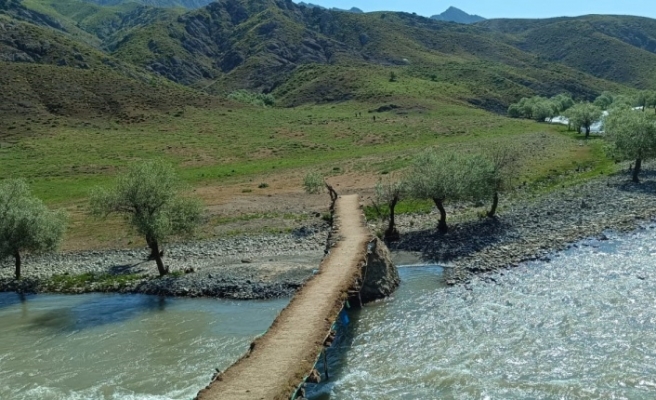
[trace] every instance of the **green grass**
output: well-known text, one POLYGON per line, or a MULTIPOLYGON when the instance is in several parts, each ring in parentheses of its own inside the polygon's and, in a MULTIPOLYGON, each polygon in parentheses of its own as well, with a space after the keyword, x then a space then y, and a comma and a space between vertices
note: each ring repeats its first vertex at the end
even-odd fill
POLYGON ((76 289, 86 288, 93 286, 95 291, 101 291, 107 289, 111 289, 122 288, 145 277, 139 274, 134 274, 120 275, 85 273, 78 275, 56 275, 50 278, 45 284, 50 290, 55 289, 64 292, 70 291, 76 289))
POLYGON ((143 159, 162 158, 176 165, 182 177, 191 184, 215 184, 237 178, 250 177, 288 169, 311 168, 328 164, 331 171, 334 165, 347 161, 362 169, 396 169, 406 164, 413 153, 427 146, 439 146, 457 148, 474 148, 479 144, 497 138, 508 138, 536 131, 551 131, 552 127, 497 116, 469 107, 445 104, 430 110, 402 115, 391 113, 378 114, 374 123, 367 112, 368 104, 345 103, 332 106, 307 106, 291 109, 259 109, 245 108, 215 112, 188 108, 183 117, 166 116, 152 123, 98 127, 74 126, 34 126, 34 135, 17 139, 14 143, 0 147, 0 162, 11 176, 27 178, 38 195, 53 203, 84 198, 92 187, 109 183, 113 176, 131 162, 143 159), (354 110, 364 110, 363 117, 355 117, 354 110))

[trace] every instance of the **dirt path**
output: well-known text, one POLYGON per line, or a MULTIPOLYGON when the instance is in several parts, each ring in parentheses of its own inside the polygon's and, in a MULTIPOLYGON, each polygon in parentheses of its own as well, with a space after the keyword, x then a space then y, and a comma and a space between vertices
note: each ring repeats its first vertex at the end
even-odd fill
POLYGON ((252 351, 222 374, 206 389, 200 392, 198 396, 199 400, 238 399, 288 399, 293 389, 312 368, 315 360, 321 350, 324 340, 346 297, 346 293, 359 273, 360 265, 365 259, 367 245, 371 238, 370 234, 365 225, 357 194, 338 198, 336 205, 336 224, 338 243, 331 251, 329 256, 322 262, 319 273, 300 290, 286 309, 282 311, 267 333, 255 342, 252 351))

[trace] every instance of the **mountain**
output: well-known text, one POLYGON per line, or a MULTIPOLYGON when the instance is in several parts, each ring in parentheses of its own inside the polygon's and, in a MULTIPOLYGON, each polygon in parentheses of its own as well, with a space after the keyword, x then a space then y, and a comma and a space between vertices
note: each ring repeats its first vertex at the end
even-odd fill
POLYGON ((103 6, 113 6, 124 5, 130 3, 147 6, 163 8, 167 8, 180 7, 188 9, 195 9, 203 7, 215 0, 85 0, 85 1, 103 6))
MULTIPOLYGON (((333 7, 329 9, 333 11, 338 11, 356 13, 363 13, 365 12, 356 7, 353 7, 349 9, 342 9, 333 7)), ((299 2, 298 5, 310 8, 328 9, 325 7, 311 3, 299 2)))
POLYGON ((656 63, 656 20, 627 17, 587 17, 545 20, 493 20, 470 24, 458 24, 397 12, 355 13, 341 12, 296 4, 289 0, 220 0, 194 10, 152 7, 130 2, 107 6, 73 0, 31 0, 20 3, 15 0, 0 0, 0 67, 12 73, 0 80, 0 92, 13 94, 3 97, 0 112, 21 113, 33 109, 66 115, 78 115, 78 109, 89 115, 139 115, 144 110, 171 110, 183 104, 212 104, 235 90, 243 89, 274 94, 279 105, 288 106, 349 100, 367 103, 423 104, 428 98, 450 103, 469 104, 502 114, 519 97, 537 95, 551 96, 565 91, 580 99, 592 99, 604 90, 619 92, 656 87, 653 67, 656 63), (389 83, 392 71, 399 78, 397 83, 389 83), (122 88, 114 97, 110 97, 112 87, 122 88), (107 84, 99 84, 95 76, 105 77, 107 84), (128 103, 130 112, 119 111, 128 103), (40 91, 46 86, 51 94, 40 91), (148 98, 158 99, 155 106, 148 98))
POLYGON ((484 18, 477 15, 471 15, 457 8, 453 7, 449 7, 446 11, 441 14, 432 16, 431 19, 442 21, 454 22, 458 23, 467 24, 471 24, 486 20, 484 18))
POLYGON ((638 88, 653 88, 656 81, 656 20, 647 18, 627 16, 612 16, 593 15, 573 18, 557 18, 541 20, 527 20, 505 19, 484 21, 476 25, 495 33, 502 33, 496 38, 511 44, 521 50, 533 54, 548 62, 556 62, 604 79, 620 82, 638 88))

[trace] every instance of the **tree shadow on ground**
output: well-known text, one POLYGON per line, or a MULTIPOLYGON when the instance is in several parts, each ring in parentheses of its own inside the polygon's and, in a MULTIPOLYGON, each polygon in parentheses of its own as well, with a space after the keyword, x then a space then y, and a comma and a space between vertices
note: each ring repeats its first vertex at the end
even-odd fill
POLYGON ((147 269, 145 265, 148 261, 144 261, 134 264, 130 264, 116 265, 112 266, 107 269, 107 273, 111 275, 117 276, 126 275, 131 275, 137 273, 145 272, 147 269))
POLYGON ((631 180, 630 176, 625 179, 627 180, 621 179, 626 174, 620 173, 613 175, 619 179, 615 182, 609 182, 608 186, 617 190, 633 193, 639 193, 652 195, 656 195, 656 170, 644 171, 640 174, 640 182, 636 183, 631 180))
POLYGON ((491 246, 497 245, 507 239, 507 234, 511 229, 510 223, 500 218, 486 218, 452 225, 449 232, 445 234, 440 233, 435 229, 409 232, 402 234, 399 241, 389 244, 390 249, 395 250, 421 252, 423 260, 434 262, 445 262, 470 255, 491 246))

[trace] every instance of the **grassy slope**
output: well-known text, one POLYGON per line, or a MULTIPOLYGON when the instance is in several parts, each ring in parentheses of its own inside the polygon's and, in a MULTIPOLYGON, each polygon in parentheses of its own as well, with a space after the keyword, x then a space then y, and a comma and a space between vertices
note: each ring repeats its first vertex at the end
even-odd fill
POLYGON ((561 18, 542 20, 492 20, 482 22, 476 25, 501 34, 495 38, 504 41, 533 54, 539 55, 542 59, 561 63, 601 78, 629 85, 636 88, 656 88, 656 72, 653 67, 656 63, 656 20, 646 18, 623 16, 603 16, 594 15, 575 18, 561 18))
MULTIPOLYGON (((137 28, 118 44, 114 53, 118 58, 141 65, 160 65, 166 77, 220 94, 242 87, 281 93, 287 105, 326 100, 321 89, 316 96, 310 96, 311 90, 291 86, 308 76, 306 66, 357 67, 360 77, 387 68, 387 75, 393 70, 426 80, 435 74, 437 81, 465 87, 457 91, 461 99, 500 113, 520 97, 538 94, 551 95, 566 91, 581 99, 591 99, 604 90, 623 91, 622 85, 601 79, 562 64, 547 61, 495 37, 485 28, 444 23, 406 14, 392 13, 353 14, 292 7, 288 9, 272 4, 265 8, 261 3, 230 7, 225 4, 243 4, 237 1, 230 3, 216 3, 175 20, 137 28), (289 96, 297 92, 304 92, 302 97, 289 96)), ((357 95, 348 89, 361 87, 364 83, 362 78, 343 77, 351 82, 348 86, 331 84, 330 99, 349 99, 357 95)), ((320 71, 336 76, 340 73, 331 68, 318 67, 320 71)))
MULTIPOLYGON (((546 62, 518 48, 515 43, 492 40, 483 28, 433 22, 403 14, 354 14, 272 8, 228 9, 219 4, 171 19, 169 15, 154 23, 115 31, 115 58, 55 31, 13 22, 13 28, 25 42, 32 43, 39 58, 35 64, 3 63, 0 87, 6 95, 1 98, 0 166, 3 176, 28 178, 37 194, 51 204, 65 206, 74 214, 70 239, 93 238, 95 245, 112 241, 120 224, 113 220, 109 225, 89 220, 85 213, 88 190, 97 185, 105 185, 131 161, 163 157, 177 167, 184 179, 195 187, 240 185, 249 182, 264 182, 270 175, 290 172, 299 176, 309 169, 379 175, 406 168, 415 153, 433 145, 445 151, 472 151, 498 142, 516 145, 525 156, 521 178, 543 186, 562 182, 556 176, 578 179, 612 168, 602 156, 601 141, 582 142, 561 127, 510 119, 475 108, 474 104, 498 111, 521 96, 569 91, 585 99, 603 90, 627 90, 623 85, 600 79, 561 64, 546 62), (263 109, 228 103, 152 76, 139 67, 161 62, 172 73, 183 71, 192 83, 222 94, 238 86, 270 87, 285 108, 263 109), (230 52, 245 56, 237 67, 225 72, 221 66, 230 52), (389 103, 400 107, 388 113, 369 112, 389 103), (64 57, 69 67, 53 66, 64 57), (390 71, 398 74, 397 82, 389 82, 390 71), (572 173, 583 165, 587 173, 572 173)), ((93 21, 81 13, 78 21, 93 21)))

